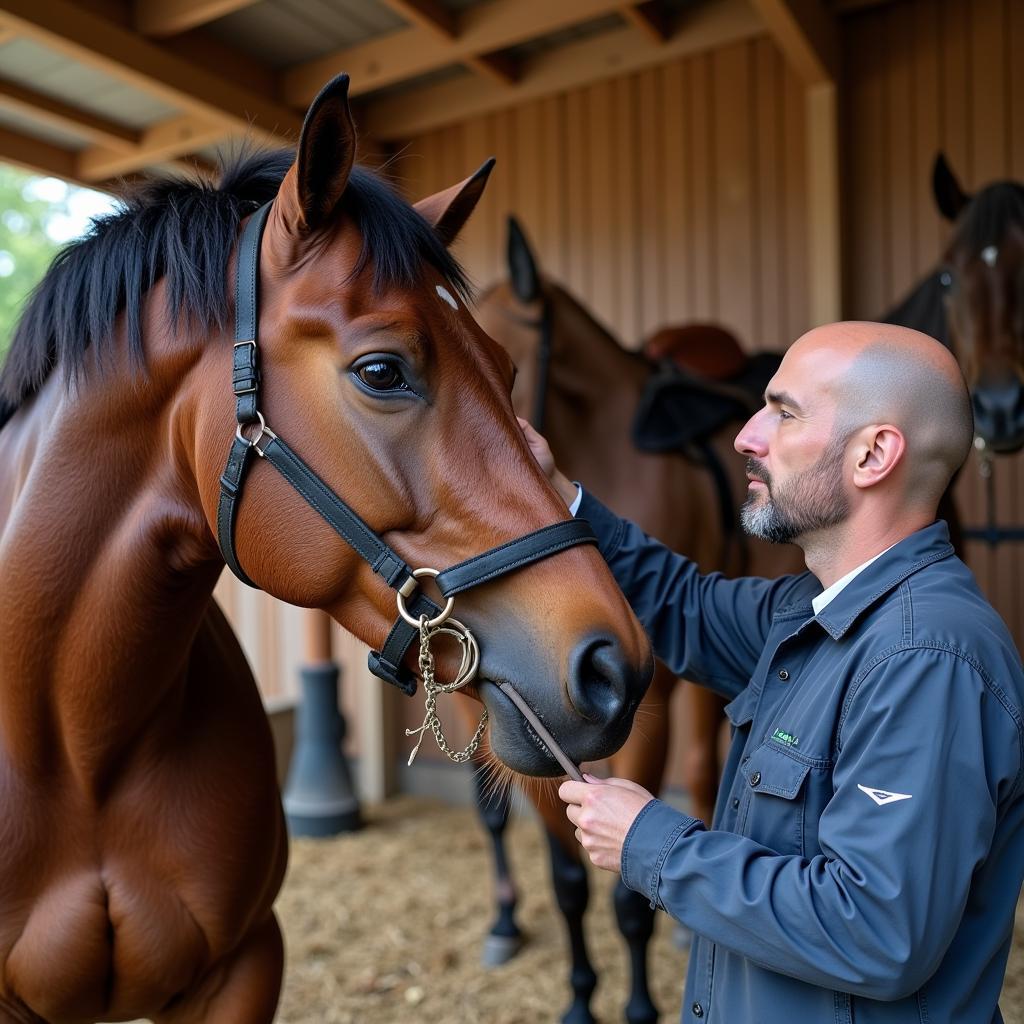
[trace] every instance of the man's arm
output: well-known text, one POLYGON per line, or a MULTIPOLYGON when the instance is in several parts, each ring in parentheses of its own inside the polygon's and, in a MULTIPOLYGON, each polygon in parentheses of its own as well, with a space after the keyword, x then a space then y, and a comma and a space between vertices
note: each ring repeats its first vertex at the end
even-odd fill
MULTIPOLYGON (((779 854, 747 838, 723 831, 706 831, 701 823, 651 799, 634 819, 621 849, 623 881, 702 935, 767 968, 813 983, 877 999, 897 999, 916 991, 936 970, 962 918, 973 873, 989 854, 998 806, 1019 785, 1021 765, 1016 726, 973 667, 945 650, 900 651, 873 669, 852 701, 841 730, 841 751, 832 775, 835 792, 818 822, 821 854, 812 858, 779 854), (898 791, 899 799, 875 800, 864 789, 898 791)), ((588 786, 575 812, 597 822, 609 786, 588 786)), ((772 796, 752 794, 750 799, 772 800, 772 796)))

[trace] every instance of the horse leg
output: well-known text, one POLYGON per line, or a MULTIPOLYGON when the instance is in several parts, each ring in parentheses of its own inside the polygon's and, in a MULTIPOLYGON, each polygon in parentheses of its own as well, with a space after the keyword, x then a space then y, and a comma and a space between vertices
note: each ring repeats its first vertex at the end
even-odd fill
POLYGON ((631 991, 624 1011, 627 1024, 657 1024, 658 1012, 650 994, 648 980, 647 950, 654 928, 655 912, 646 897, 628 888, 620 878, 617 882, 613 894, 614 908, 619 929, 626 941, 629 950, 631 971, 631 991))
MULTIPOLYGON (((667 758, 669 738, 669 699, 677 680, 660 661, 647 693, 637 712, 637 721, 631 734, 622 748, 611 759, 611 774, 633 780, 657 795, 661 787, 667 758)), ((646 898, 628 889, 620 879, 614 889, 613 900, 617 923, 629 951, 631 974, 631 987, 624 1013, 628 1024, 655 1024, 659 1015, 649 992, 647 953, 654 926, 654 910, 646 898)))
POLYGON ((683 691, 686 743, 683 764, 683 780, 690 798, 692 814, 710 826, 712 818, 721 770, 718 740, 725 701, 714 693, 698 685, 687 683, 683 691))
POLYGON ((191 989, 185 992, 152 1019, 155 1024, 267 1024, 273 1021, 280 993, 284 961, 283 942, 276 917, 271 913, 263 923, 253 929, 234 952, 220 962, 191 989))
POLYGON ((483 967, 500 966, 514 957, 522 947, 522 934, 515 920, 517 893, 510 871, 504 836, 510 813, 510 795, 505 785, 486 793, 486 778, 482 769, 478 764, 474 772, 475 797, 478 813, 491 839, 495 873, 495 891, 497 902, 497 917, 485 941, 482 956, 483 967))
POLYGON ((574 1000, 561 1019, 562 1024, 597 1024, 590 1010, 590 1001, 597 984, 597 977, 588 955, 583 928, 583 919, 589 900, 589 881, 572 825, 567 818, 560 800, 552 794, 542 792, 531 796, 544 824, 549 847, 552 880, 558 906, 564 918, 570 945, 571 962, 570 981, 574 1000))

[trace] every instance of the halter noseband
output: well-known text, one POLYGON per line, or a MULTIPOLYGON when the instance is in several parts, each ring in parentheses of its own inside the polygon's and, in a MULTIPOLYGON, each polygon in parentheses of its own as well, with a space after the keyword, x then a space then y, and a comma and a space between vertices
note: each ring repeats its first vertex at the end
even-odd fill
POLYGON ((434 570, 414 570, 337 495, 267 424, 259 409, 258 326, 258 296, 260 244, 271 203, 266 204, 252 215, 242 233, 237 256, 235 327, 232 380, 238 426, 220 482, 221 490, 218 509, 218 542, 226 563, 244 584, 257 587, 240 566, 235 548, 236 519, 243 486, 254 455, 267 460, 350 546, 398 595, 400 612, 381 650, 369 652, 369 671, 410 695, 415 692, 416 678, 401 664, 411 643, 419 634, 419 620, 424 614, 439 624, 450 614, 454 595, 574 546, 598 541, 587 521, 576 519, 554 523, 484 552, 436 574, 435 583, 447 603, 444 612, 420 591, 418 576, 433 574, 434 570))

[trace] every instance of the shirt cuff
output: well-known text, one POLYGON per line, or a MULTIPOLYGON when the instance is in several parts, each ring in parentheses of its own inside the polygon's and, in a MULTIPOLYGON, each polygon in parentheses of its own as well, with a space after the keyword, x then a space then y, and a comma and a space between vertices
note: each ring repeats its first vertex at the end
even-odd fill
POLYGON ((699 820, 686 815, 657 799, 653 799, 643 807, 628 831, 621 854, 621 873, 623 882, 631 889, 648 898, 652 909, 661 906, 659 891, 661 867, 680 835, 704 826, 699 820))
POLYGON ((576 496, 573 501, 569 506, 569 512, 571 516, 575 517, 582 501, 583 495, 582 487, 579 483, 574 481, 577 491, 576 496))

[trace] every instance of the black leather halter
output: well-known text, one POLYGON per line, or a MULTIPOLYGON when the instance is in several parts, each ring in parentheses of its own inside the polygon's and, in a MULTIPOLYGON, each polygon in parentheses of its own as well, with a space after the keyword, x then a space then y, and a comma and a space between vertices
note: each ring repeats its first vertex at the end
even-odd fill
MULTIPOLYGON (((233 354, 233 387, 238 425, 221 482, 218 512, 218 542, 226 563, 241 581, 256 588, 239 564, 235 547, 235 527, 243 486, 254 456, 266 459, 403 600, 411 617, 439 615, 438 606, 421 592, 413 569, 304 463, 298 455, 268 427, 259 409, 258 324, 259 245, 271 204, 265 204, 247 221, 239 244, 236 275, 235 340, 233 354)), ((434 581, 446 601, 457 594, 578 544, 598 542, 587 521, 572 519, 551 524, 464 561, 439 573, 434 581)), ((407 650, 418 634, 418 628, 399 615, 380 652, 370 651, 369 670, 409 694, 415 693, 416 679, 401 665, 407 650)))

